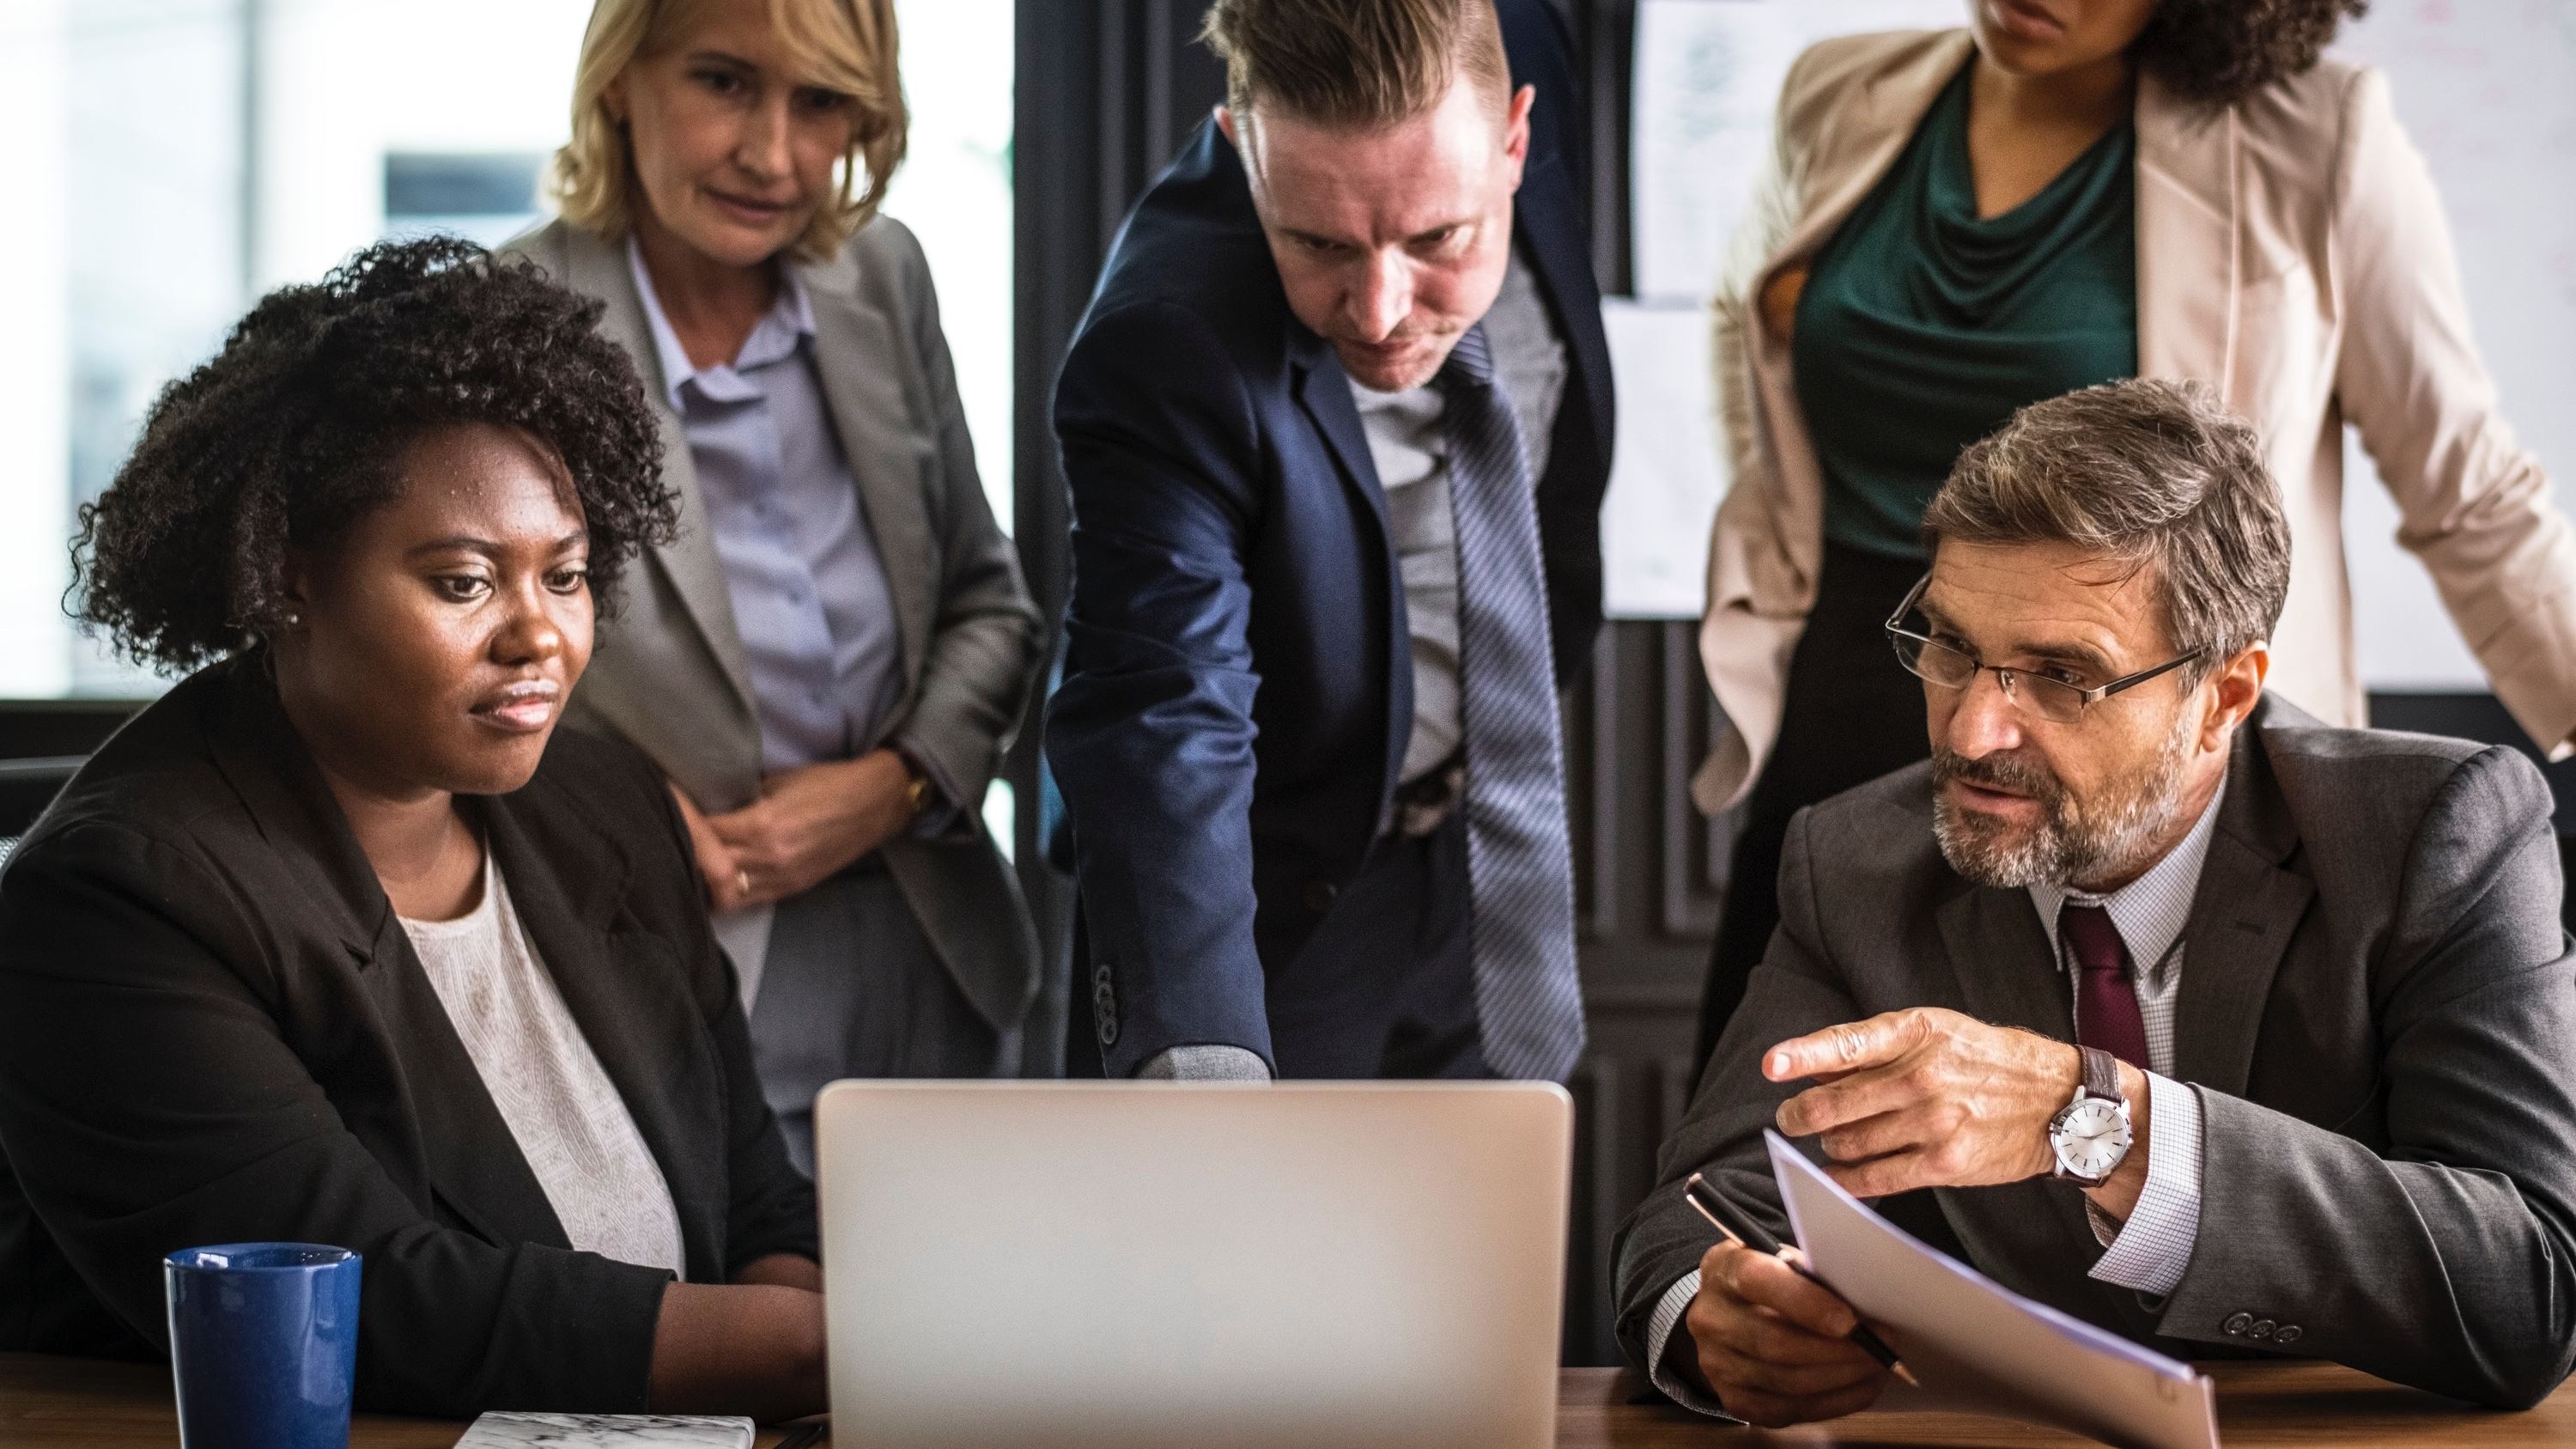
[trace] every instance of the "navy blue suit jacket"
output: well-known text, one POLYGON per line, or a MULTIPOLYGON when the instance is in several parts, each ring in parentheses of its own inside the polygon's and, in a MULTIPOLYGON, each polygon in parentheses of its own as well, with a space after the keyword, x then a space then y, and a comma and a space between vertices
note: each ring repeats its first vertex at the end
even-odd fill
MULTIPOLYGON (((1337 890, 1359 871, 1396 782, 1414 711, 1405 606, 1381 490, 1345 374, 1332 348, 1290 313, 1233 147, 1206 122, 1126 219, 1059 379, 1054 416, 1075 517, 1065 676, 1050 705, 1045 747, 1071 822, 1087 959, 1077 959, 1075 1020, 1095 1026, 1107 1075, 1124 1076, 1170 1045, 1228 1042, 1272 1058, 1264 983, 1300 949, 1337 890)), ((1514 82, 1536 86, 1530 149, 1515 207, 1515 233, 1568 348, 1570 375, 1537 495, 1559 683, 1583 672, 1601 621, 1598 514, 1612 439, 1612 384, 1584 227, 1582 107, 1561 22, 1544 0, 1499 0, 1514 82)))

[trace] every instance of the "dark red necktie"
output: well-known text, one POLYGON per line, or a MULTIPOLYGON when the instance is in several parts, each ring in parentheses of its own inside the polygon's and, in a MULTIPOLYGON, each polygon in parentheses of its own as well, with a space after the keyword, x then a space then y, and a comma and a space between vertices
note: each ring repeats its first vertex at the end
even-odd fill
POLYGON ((2143 1071, 2150 1070, 2143 1019, 2130 974, 2128 953, 2112 921, 2101 907, 2067 903, 2061 910, 2059 934, 2069 943, 2077 963, 2076 1020, 2078 1044, 2100 1048, 2143 1071))

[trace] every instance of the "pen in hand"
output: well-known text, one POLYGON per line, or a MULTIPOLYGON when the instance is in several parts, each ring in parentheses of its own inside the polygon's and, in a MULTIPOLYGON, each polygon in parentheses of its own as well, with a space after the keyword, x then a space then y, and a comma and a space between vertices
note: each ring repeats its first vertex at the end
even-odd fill
MULTIPOLYGON (((1813 1277, 1803 1266, 1783 1255, 1782 1246, 1759 1222, 1720 1195, 1700 1174, 1694 1173, 1685 1183, 1685 1198, 1728 1239, 1756 1253, 1779 1257, 1804 1276, 1813 1277)), ((1919 1381, 1884 1341, 1855 1315, 1855 1325, 1846 1338, 1905 1383, 1920 1388, 1919 1381)))

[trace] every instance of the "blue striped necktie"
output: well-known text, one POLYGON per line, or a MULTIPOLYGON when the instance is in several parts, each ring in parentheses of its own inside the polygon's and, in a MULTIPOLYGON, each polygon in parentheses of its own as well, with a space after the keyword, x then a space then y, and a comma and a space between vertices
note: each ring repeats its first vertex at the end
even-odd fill
POLYGON ((1465 333, 1438 375, 1459 572, 1459 628, 1474 982, 1485 1064, 1499 1077, 1564 1081, 1584 1046, 1584 1027, 1575 948, 1572 864, 1563 784, 1564 764, 1535 497, 1512 403, 1497 378, 1481 323, 1465 333))

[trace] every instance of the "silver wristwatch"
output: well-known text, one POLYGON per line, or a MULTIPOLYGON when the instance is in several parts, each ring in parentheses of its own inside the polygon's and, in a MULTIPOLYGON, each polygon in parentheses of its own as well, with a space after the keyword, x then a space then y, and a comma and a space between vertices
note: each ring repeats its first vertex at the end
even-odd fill
POLYGON ((2099 1185, 2120 1165, 2134 1141, 2129 1108, 2121 1088, 2118 1060, 2108 1052, 2092 1046, 2079 1046, 2081 1078, 2073 1099, 2048 1122, 2047 1133, 2056 1164, 2052 1177, 2089 1187, 2099 1185))

